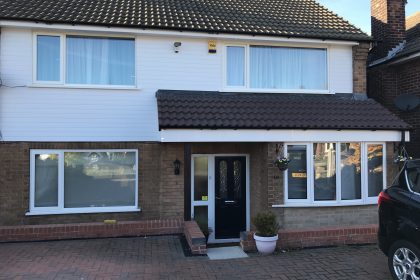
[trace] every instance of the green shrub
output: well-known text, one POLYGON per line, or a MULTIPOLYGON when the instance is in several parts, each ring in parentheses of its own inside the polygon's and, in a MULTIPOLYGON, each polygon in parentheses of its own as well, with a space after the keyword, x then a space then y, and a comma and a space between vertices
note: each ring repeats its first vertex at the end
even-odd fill
POLYGON ((266 237, 270 237, 275 236, 278 232, 279 227, 275 214, 271 212, 261 212, 263 213, 258 213, 252 220, 252 222, 256 229, 256 234, 257 236, 266 237))

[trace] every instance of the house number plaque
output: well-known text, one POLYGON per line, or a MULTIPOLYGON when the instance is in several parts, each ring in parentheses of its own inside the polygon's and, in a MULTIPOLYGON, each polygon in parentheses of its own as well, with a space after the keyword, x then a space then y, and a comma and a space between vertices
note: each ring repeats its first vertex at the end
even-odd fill
POLYGON ((304 172, 299 172, 301 173, 295 172, 293 174, 292 172, 292 177, 295 178, 307 178, 307 174, 304 172))

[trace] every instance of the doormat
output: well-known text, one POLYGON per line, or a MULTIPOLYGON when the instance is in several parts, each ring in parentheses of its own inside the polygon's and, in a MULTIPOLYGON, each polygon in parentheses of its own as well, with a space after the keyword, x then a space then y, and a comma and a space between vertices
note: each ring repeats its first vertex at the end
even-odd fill
POLYGON ((207 256, 208 256, 210 260, 221 260, 230 259, 243 258, 247 258, 248 256, 242 249, 241 247, 237 246, 233 246, 229 247, 207 248, 207 256))

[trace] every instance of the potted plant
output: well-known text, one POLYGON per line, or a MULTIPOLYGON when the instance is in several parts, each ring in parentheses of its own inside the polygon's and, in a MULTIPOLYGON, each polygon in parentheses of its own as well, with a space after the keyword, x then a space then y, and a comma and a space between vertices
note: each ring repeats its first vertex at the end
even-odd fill
POLYGON ((275 161, 274 160, 274 165, 276 165, 280 171, 284 171, 288 169, 288 165, 290 161, 291 160, 286 157, 279 157, 281 156, 277 157, 275 161))
POLYGON ((274 252, 278 238, 278 231, 279 227, 276 218, 275 214, 271 212, 263 212, 257 214, 252 220, 254 227, 255 225, 256 231, 254 234, 254 238, 256 242, 256 246, 259 252, 263 254, 270 254, 274 252))

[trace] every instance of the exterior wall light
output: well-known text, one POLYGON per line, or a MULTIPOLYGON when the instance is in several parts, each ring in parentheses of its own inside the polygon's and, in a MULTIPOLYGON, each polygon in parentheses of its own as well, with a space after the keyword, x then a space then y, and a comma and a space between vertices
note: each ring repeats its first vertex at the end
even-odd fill
POLYGON ((173 162, 174 168, 174 173, 175 175, 179 175, 180 173, 180 168, 181 162, 177 159, 173 162))

